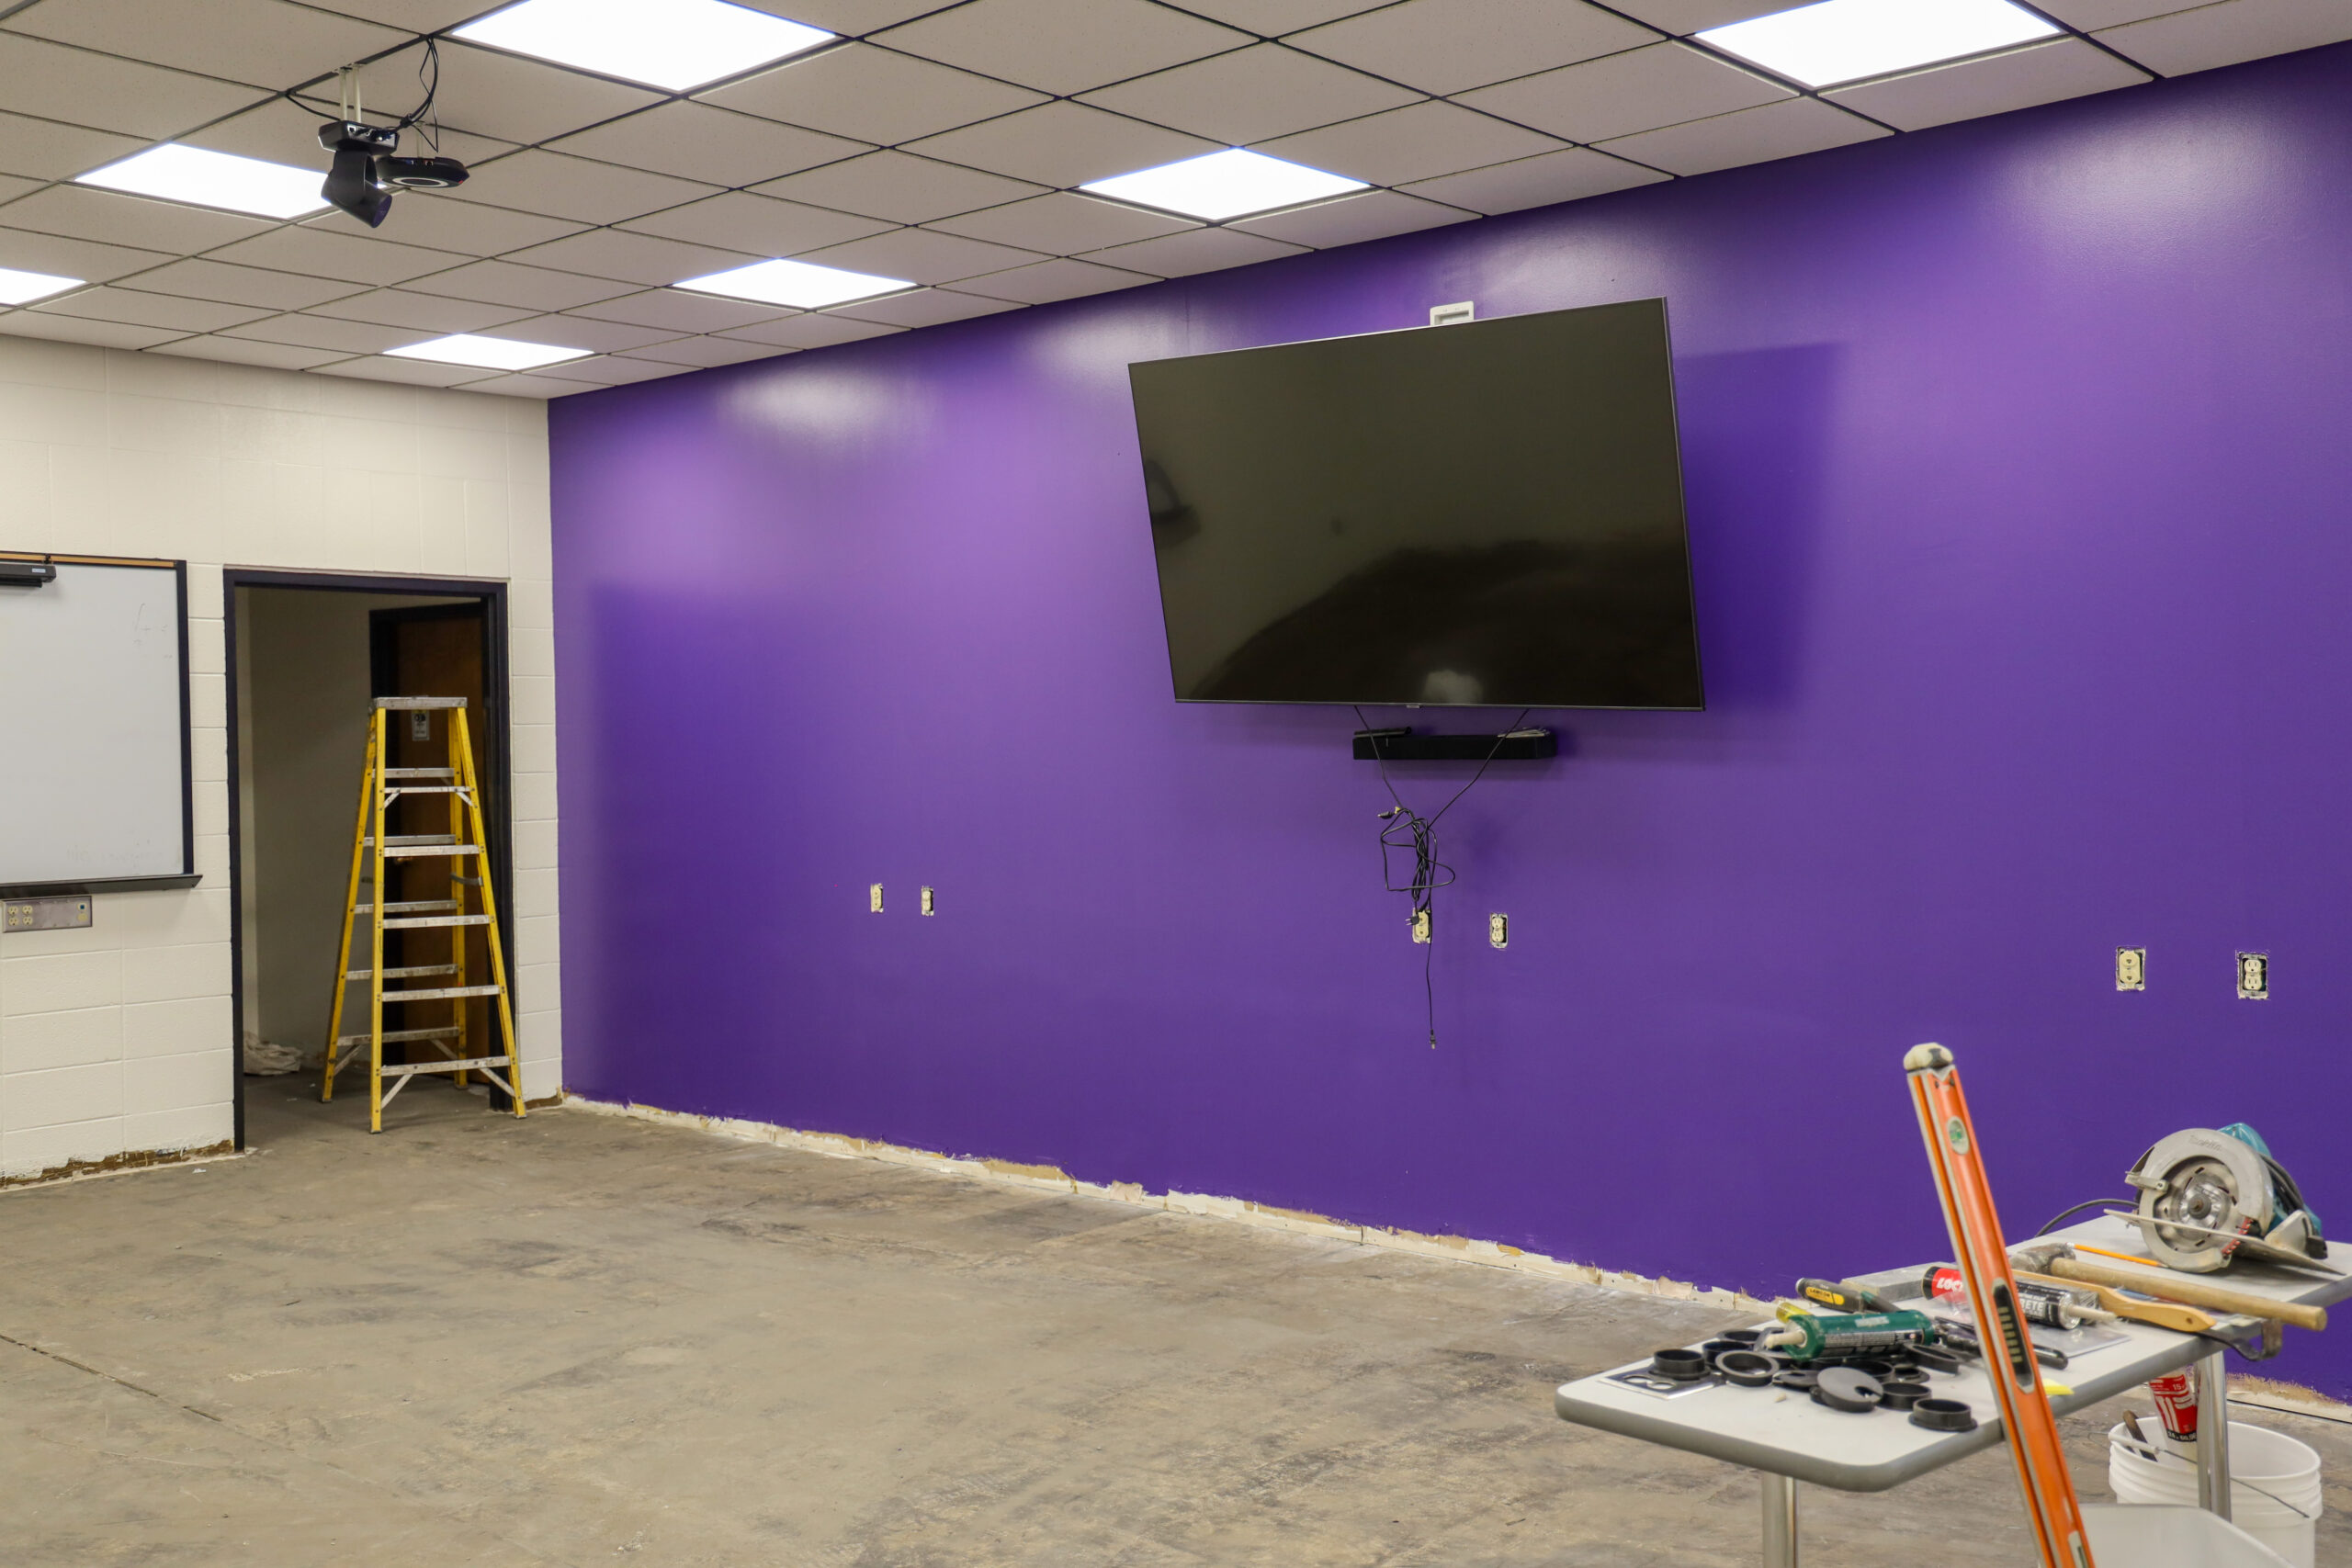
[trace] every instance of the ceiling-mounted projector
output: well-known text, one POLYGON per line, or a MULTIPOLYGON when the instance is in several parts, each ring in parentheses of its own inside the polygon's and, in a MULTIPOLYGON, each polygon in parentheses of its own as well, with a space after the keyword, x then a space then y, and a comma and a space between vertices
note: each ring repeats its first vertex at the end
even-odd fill
POLYGON ((333 165, 322 187, 322 198, 372 228, 380 226, 389 211, 394 189, 446 189, 464 183, 469 172, 458 160, 440 156, 396 157, 400 133, 397 128, 376 127, 352 118, 324 122, 318 130, 320 145, 334 153, 333 165))

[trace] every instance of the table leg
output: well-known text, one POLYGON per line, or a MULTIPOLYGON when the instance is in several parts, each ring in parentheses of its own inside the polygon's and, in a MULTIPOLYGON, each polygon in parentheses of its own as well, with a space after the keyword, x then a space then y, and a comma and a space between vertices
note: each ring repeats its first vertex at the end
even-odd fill
POLYGON ((2217 1350, 2198 1364, 2198 1440, 2199 1495, 2200 1506, 2226 1519, 2230 1518, 2232 1487, 2229 1446, 2229 1421, 2226 1393, 2226 1371, 2222 1351, 2217 1350))
POLYGON ((1800 1556, 1797 1483, 1792 1478, 1766 1472, 1762 1475, 1763 1554, 1764 1568, 1800 1568, 1800 1556))

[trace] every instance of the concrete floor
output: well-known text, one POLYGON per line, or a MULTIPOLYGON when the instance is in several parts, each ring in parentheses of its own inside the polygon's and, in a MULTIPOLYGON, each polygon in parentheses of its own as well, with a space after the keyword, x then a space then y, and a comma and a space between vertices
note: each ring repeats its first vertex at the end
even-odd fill
MULTIPOLYGON (((0 1195, 0 1560, 16 1568, 71 1564, 510 1568, 548 1563, 895 1568, 942 1565, 1425 1564, 1633 1568, 1753 1563, 1758 1509, 1751 1475, 1559 1423, 1548 1407, 1553 1384, 1728 1324, 1721 1313, 1483 1269, 559 1111, 515 1122, 441 1085, 413 1089, 374 1139, 356 1103, 321 1108, 283 1078, 251 1084, 251 1156, 0 1195)), ((1889 1496, 1806 1495, 1809 1560, 1849 1566, 2030 1562, 2007 1458, 1995 1450, 1889 1496)), ((2267 1414, 2351 1474, 2352 1427, 2267 1414)), ((2103 1416, 2069 1422, 2079 1483, 2103 1496, 2103 1416)), ((2318 1561, 2352 1562, 2352 1536, 2335 1496, 2318 1561)))

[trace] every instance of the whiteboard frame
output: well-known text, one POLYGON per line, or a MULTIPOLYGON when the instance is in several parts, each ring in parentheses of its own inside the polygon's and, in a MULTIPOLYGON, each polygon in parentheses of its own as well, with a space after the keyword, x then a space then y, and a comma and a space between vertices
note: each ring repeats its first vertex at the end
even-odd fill
MULTIPOLYGON (((168 570, 175 574, 177 608, 177 649, 179 671, 181 809, 181 871, 177 874, 147 876, 0 884, 0 897, 25 897, 89 895, 192 888, 202 880, 194 866, 192 739, 192 707, 189 671, 189 637, 187 562, 172 559, 0 551, 0 559, 43 562, 54 565, 168 570)), ((7 589, 0 592, 38 593, 42 588, 7 589)))

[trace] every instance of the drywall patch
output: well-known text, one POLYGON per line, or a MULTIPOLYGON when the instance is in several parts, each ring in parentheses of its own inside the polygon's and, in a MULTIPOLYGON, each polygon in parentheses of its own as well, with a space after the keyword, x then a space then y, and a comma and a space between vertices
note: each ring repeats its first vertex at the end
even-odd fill
POLYGON ((1133 1182, 1092 1183, 1073 1179, 1057 1168, 984 1158, 967 1158, 844 1135, 807 1132, 753 1121, 676 1112, 641 1104, 604 1102, 566 1094, 563 1108, 672 1125, 839 1158, 865 1158, 994 1183, 1102 1199, 1143 1208, 1227 1220, 1270 1229, 1577 1282, 1625 1292, 1708 1304, 1728 1310, 1765 1312, 1770 1304, 1735 1290, 1712 1288, 1557 1259, 1506 1244, 1453 1235, 1433 1235, 1340 1221, 1326 1216, 1236 1198, 1173 1191, 1156 1194, 1133 1182))
POLYGON ((0 1174, 0 1190, 56 1183, 196 1161, 238 1157, 232 1139, 198 1147, 175 1150, 126 1151, 96 1161, 74 1160, 33 1173, 12 1175, 0 1174))

